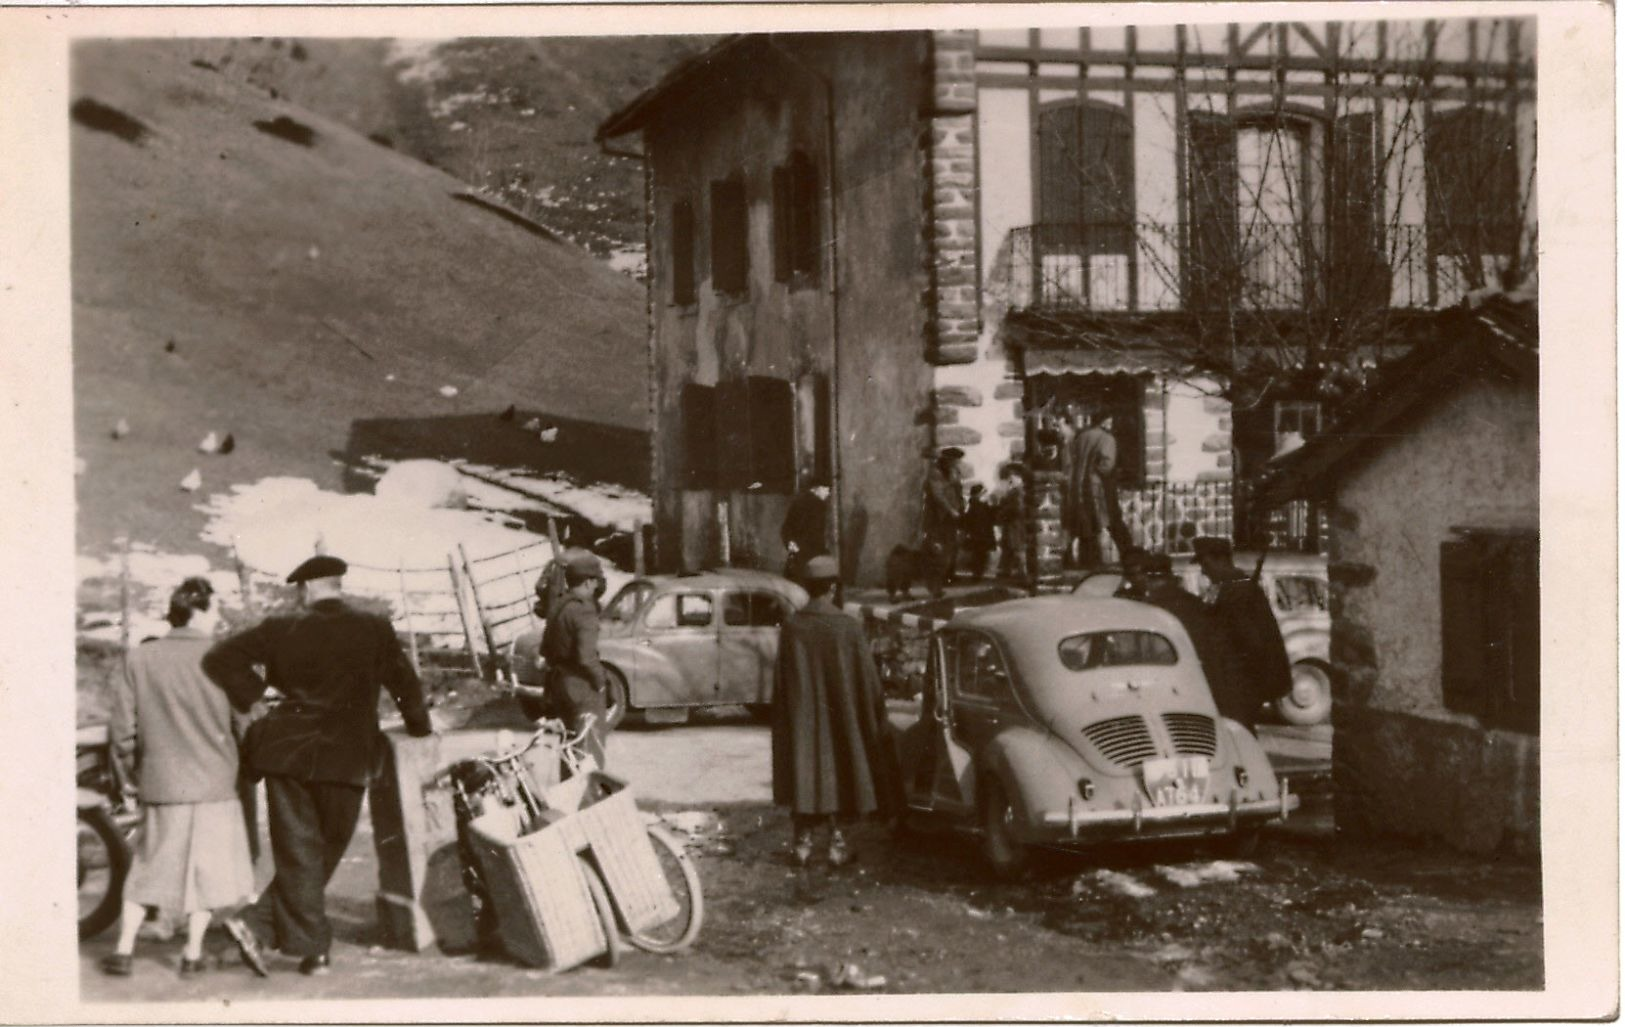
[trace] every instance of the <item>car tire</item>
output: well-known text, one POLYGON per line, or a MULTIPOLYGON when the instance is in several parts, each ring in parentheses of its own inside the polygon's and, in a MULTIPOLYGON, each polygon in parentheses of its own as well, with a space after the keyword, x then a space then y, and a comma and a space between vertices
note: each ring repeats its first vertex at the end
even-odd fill
POLYGON ((605 722, 608 729, 613 730, 619 726, 631 710, 628 685, 625 676, 617 667, 605 664, 606 691, 605 698, 606 707, 605 722))
POLYGON ((1221 838, 1218 847, 1222 856, 1229 859, 1240 860, 1251 858, 1257 851, 1263 828, 1256 824, 1249 826, 1243 826, 1221 838))
POLYGON ((994 773, 988 772, 984 777, 986 783, 981 792, 979 811, 983 855, 993 876, 1001 880, 1018 880, 1027 870, 1029 860, 1028 847, 1014 836, 1013 829, 1015 810, 1003 784, 994 773))
POLYGON ((1330 667, 1318 660, 1306 659, 1292 665, 1292 691, 1278 700, 1275 705, 1280 717, 1291 725, 1307 726, 1322 723, 1330 717, 1332 703, 1330 667))

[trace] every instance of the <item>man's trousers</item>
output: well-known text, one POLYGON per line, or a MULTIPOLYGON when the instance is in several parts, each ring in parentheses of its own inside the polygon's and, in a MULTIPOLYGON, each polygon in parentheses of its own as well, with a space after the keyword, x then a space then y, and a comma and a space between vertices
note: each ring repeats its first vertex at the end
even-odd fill
POLYGON ((269 831, 276 876, 256 903, 243 914, 243 919, 261 940, 288 955, 304 957, 328 953, 333 935, 325 910, 325 889, 354 834, 366 789, 360 786, 331 782, 307 782, 279 775, 265 777, 269 831))

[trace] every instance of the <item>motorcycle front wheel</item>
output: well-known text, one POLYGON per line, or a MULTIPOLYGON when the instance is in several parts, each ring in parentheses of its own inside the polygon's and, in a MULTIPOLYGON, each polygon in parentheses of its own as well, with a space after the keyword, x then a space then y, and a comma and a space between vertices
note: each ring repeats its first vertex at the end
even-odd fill
POLYGON ((113 924, 120 912, 124 882, 129 869, 131 854, 126 842, 106 809, 101 807, 78 809, 77 824, 78 935, 81 940, 94 937, 113 924))

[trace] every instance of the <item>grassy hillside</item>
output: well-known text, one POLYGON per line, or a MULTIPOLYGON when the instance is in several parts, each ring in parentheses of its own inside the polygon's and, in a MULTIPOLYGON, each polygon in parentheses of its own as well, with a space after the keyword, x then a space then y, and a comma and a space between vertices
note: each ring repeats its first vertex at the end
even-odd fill
POLYGON ((569 239, 601 256, 643 246, 643 182, 639 162, 605 155, 591 140, 596 127, 609 113, 655 81, 667 68, 712 43, 714 36, 633 36, 621 37, 482 38, 430 41, 363 39, 219 39, 186 41, 188 56, 216 67, 222 74, 336 120, 493 193, 569 239))
MULTIPOLYGON (((184 42, 98 42, 78 44, 73 52, 72 209, 75 411, 80 458, 78 527, 81 552, 100 552, 121 532, 175 551, 196 550, 201 518, 192 508, 205 494, 268 475, 306 476, 326 488, 340 488, 357 452, 355 425, 368 425, 367 445, 389 448, 377 425, 398 425, 402 436, 421 439, 424 423, 456 427, 429 435, 443 453, 547 469, 571 448, 572 429, 637 437, 646 421, 643 288, 580 250, 463 199, 464 183, 347 128, 207 67, 184 42), (532 413, 570 425, 551 447, 534 440, 516 426, 532 413), (209 430, 234 433, 238 448, 228 456, 202 456, 194 447, 209 430), (176 486, 194 466, 204 474, 201 492, 189 495, 176 486), (114 441, 109 429, 126 418, 132 434, 114 441), (496 419, 509 404, 521 409, 515 423, 496 419)), ((642 468, 624 466, 630 446, 614 451, 618 465, 575 469, 612 479, 638 480, 642 468)))

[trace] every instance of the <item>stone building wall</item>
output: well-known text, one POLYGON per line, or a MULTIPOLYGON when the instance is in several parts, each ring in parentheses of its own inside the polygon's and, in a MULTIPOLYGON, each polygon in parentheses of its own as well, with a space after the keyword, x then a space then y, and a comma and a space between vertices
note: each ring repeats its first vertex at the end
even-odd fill
POLYGON ((1334 684, 1334 769, 1337 825, 1350 833, 1439 837, 1465 849, 1531 852, 1538 845, 1539 741, 1535 736, 1482 728, 1474 717, 1448 711, 1443 703, 1439 547, 1456 526, 1538 529, 1538 413, 1535 389, 1484 380, 1450 393, 1412 423, 1397 428, 1394 441, 1342 475, 1330 516, 1334 684))

